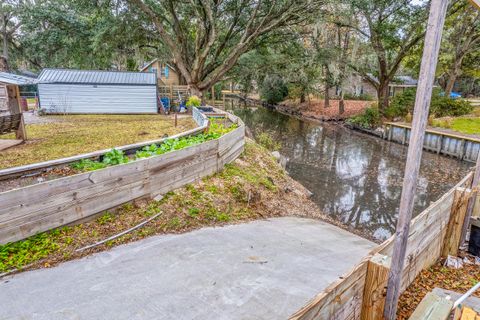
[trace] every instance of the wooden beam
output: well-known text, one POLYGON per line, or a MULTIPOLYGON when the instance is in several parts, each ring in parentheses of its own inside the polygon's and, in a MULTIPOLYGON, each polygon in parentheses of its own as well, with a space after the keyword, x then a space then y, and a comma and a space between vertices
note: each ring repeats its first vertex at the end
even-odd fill
POLYGON ((386 284, 387 286, 388 275, 390 268, 391 259, 387 256, 376 253, 368 262, 367 271, 363 295, 361 318, 363 320, 379 320, 383 319, 383 311, 385 302, 386 284))
POLYGON ((453 306, 453 302, 444 298, 440 297, 430 291, 422 300, 413 313, 409 319, 410 320, 444 320, 448 319, 451 312, 453 306))
POLYGON ((475 207, 478 190, 480 183, 480 151, 479 149, 474 176, 472 182, 471 188, 473 192, 469 201, 465 218, 462 229, 461 238, 461 245, 465 243, 467 235, 467 232, 470 226, 470 221, 475 207))
POLYGON ((470 189, 458 188, 455 190, 454 199, 452 206, 442 249, 441 257, 447 257, 448 255, 457 256, 459 248, 461 244, 461 238, 463 222, 465 221, 465 217, 467 210, 468 201, 470 197, 471 191, 470 189))
POLYGON ((478 9, 480 9, 480 0, 470 0, 471 4, 473 5, 478 9))
POLYGON ((398 301, 401 291, 401 284, 410 225, 412 214, 422 154, 424 139, 428 118, 432 92, 439 52, 443 28, 448 4, 448 0, 431 0, 429 16, 418 84, 413 118, 412 129, 409 145, 401 198, 393 252, 391 269, 389 275, 386 300, 384 314, 385 320, 392 320, 396 319, 396 314, 398 301))

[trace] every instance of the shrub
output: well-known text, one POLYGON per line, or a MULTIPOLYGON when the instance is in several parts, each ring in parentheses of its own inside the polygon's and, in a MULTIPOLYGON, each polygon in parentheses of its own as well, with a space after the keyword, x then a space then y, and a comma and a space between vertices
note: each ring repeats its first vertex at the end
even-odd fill
POLYGON ((271 151, 277 151, 281 148, 281 144, 273 138, 273 135, 269 132, 265 131, 257 135, 256 139, 258 143, 267 149, 271 151))
POLYGON ((278 76, 274 75, 272 76, 267 76, 264 80, 260 88, 260 95, 263 100, 270 104, 275 104, 280 102, 284 100, 288 95, 288 88, 285 83, 283 79, 278 76))
MULTIPOLYGON (((430 114, 436 117, 455 116, 459 116, 467 114, 473 111, 473 108, 469 102, 463 99, 452 99, 441 94, 440 90, 435 89, 432 94, 430 109, 430 114)), ((409 112, 413 114, 416 93, 416 89, 411 88, 398 95, 393 98, 389 106, 385 111, 385 116, 390 118, 401 117, 405 117, 409 112)))
POLYGON ((460 116, 468 114, 473 111, 473 106, 467 101, 463 99, 453 99, 443 96, 439 96, 432 99, 430 110, 430 113, 437 117, 455 116, 460 116))
POLYGON ((347 123, 349 123, 353 125, 357 125, 361 127, 369 129, 376 128, 381 122, 381 117, 377 107, 375 106, 371 106, 373 107, 366 108, 364 112, 362 114, 352 117, 347 120, 347 123))
POLYGON ((192 97, 191 95, 186 103, 186 106, 190 108, 193 107, 197 107, 201 106, 201 99, 197 96, 193 95, 192 97))

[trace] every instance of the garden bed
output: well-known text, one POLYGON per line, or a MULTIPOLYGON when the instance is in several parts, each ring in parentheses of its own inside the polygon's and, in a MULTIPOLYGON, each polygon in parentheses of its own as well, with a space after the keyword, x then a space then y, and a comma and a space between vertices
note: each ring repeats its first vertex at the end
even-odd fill
MULTIPOLYGON (((237 122, 238 126, 231 127, 233 131, 212 125, 212 130, 201 138, 193 136, 164 141, 161 145, 155 147, 142 145, 142 150, 136 149, 135 161, 129 161, 127 156, 116 150, 110 155, 98 153, 99 161, 91 160, 89 155, 75 159, 76 163, 68 159, 63 162, 64 165, 72 165, 73 169, 85 172, 12 190, 0 193, 0 243, 15 241, 58 226, 65 225, 138 198, 151 197, 162 194, 220 170, 227 163, 231 162, 242 152, 244 143, 244 125, 237 117, 229 115, 232 122, 237 122), (221 132, 211 132, 216 129, 221 132)), ((76 172, 69 170, 67 174, 76 172)))
MULTIPOLYGON (((23 144, 0 152, 0 169, 25 165, 92 152, 97 150, 108 149, 118 146, 132 144, 144 141, 156 140, 190 130, 197 126, 191 117, 179 117, 176 127, 174 116, 152 115, 68 115, 66 116, 51 116, 37 117, 43 121, 26 125, 27 135, 27 141, 23 144)), ((1 138, 11 138, 11 135, 2 135, 1 138)))

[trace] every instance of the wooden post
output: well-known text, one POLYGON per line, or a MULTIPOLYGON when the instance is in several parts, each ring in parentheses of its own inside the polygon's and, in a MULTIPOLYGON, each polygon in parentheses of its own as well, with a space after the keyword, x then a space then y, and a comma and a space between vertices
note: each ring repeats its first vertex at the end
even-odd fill
POLYGON ((457 188, 455 192, 449 220, 443 244, 441 256, 446 258, 448 255, 457 256, 459 248, 461 244, 461 239, 463 222, 467 219, 465 219, 468 201, 471 191, 470 189, 461 188, 457 188))
POLYGON ((391 259, 387 256, 376 254, 368 261, 367 272, 363 295, 361 318, 363 320, 381 320, 383 317, 383 312, 385 300, 385 293, 390 267, 391 259))
POLYGON ((15 86, 16 90, 16 97, 18 110, 17 110, 20 115, 21 115, 20 119, 20 123, 18 128, 16 132, 16 139, 18 139, 24 141, 27 139, 26 128, 25 128, 23 112, 20 99, 20 94, 19 85, 15 86))
POLYGON ((461 245, 465 243, 468 229, 470 225, 470 220, 475 206, 477 195, 479 190, 478 190, 480 183, 480 151, 479 149, 474 175, 472 182, 471 188, 473 191, 472 195, 468 203, 467 210, 464 223, 463 224, 461 236, 461 245))
POLYGON ((414 196, 416 192, 417 183, 423 148, 425 132, 428 120, 429 110, 431 98, 443 27, 447 10, 448 0, 432 0, 430 4, 430 8, 420 72, 416 96, 414 112, 403 185, 393 251, 391 269, 389 274, 386 300, 384 314, 385 320, 392 320, 396 319, 397 306, 401 288, 401 284, 410 225, 414 203, 414 196))
POLYGON ((173 96, 173 85, 170 85, 169 91, 170 99, 170 103, 172 106, 173 96))

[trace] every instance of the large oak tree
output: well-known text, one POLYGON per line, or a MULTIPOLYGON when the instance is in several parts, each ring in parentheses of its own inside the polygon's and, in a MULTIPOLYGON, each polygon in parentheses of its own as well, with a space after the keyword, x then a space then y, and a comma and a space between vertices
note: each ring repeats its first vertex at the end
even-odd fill
POLYGON ((350 5, 353 15, 359 17, 361 23, 354 25, 349 25, 362 37, 368 42, 374 54, 374 65, 369 65, 368 61, 365 63, 351 66, 376 88, 380 111, 388 107, 389 97, 389 84, 395 77, 404 59, 423 38, 425 30, 425 21, 427 12, 425 3, 409 0, 349 0, 345 2, 350 5))
POLYGON ((191 92, 200 96, 223 77, 236 63, 240 56, 254 48, 257 41, 277 30, 306 22, 322 4, 322 0, 189 0, 128 0, 131 6, 138 9, 148 18, 150 23, 147 27, 154 28, 165 45, 170 49, 172 62, 190 87, 191 92))

